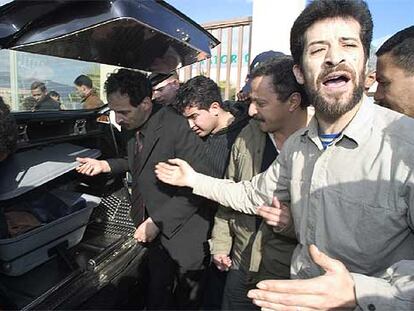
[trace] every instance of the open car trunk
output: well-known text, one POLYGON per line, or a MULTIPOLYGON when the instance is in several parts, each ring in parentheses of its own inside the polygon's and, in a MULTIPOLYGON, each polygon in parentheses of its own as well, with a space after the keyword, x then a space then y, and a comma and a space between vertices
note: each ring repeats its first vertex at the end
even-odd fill
MULTIPOLYGON (((117 129, 108 122, 108 110, 104 107, 95 110, 22 112, 14 114, 18 125, 19 135, 18 151, 0 164, 0 309, 103 309, 142 308, 146 277, 139 264, 145 257, 145 248, 135 242, 133 235, 135 228, 129 216, 130 203, 128 183, 124 176, 101 175, 88 177, 77 174, 73 169, 78 165, 75 158, 87 156, 101 159, 125 156, 125 146, 117 129), (36 216, 35 221, 21 222, 27 212, 36 216)), ((148 71, 167 72, 209 57, 211 48, 218 44, 217 40, 188 18, 164 2, 148 0, 54 1, 20 1, 16 0, 0 7, 0 48, 121 66, 148 71)))

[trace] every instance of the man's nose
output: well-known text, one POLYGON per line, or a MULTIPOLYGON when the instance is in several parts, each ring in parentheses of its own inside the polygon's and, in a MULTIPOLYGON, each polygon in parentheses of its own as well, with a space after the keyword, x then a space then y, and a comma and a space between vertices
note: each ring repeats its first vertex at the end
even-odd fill
POLYGON ((122 115, 117 113, 115 113, 115 119, 116 123, 121 124, 123 123, 123 119, 124 119, 122 115))
POLYGON ((154 91, 153 94, 153 99, 158 99, 160 96, 160 92, 158 91, 154 91))
POLYGON ((248 113, 250 117, 254 117, 257 113, 257 109, 255 104, 254 103, 250 103, 248 111, 248 113))
POLYGON ((188 122, 190 126, 190 128, 193 128, 195 125, 194 121, 192 119, 188 119, 188 122))
POLYGON ((326 54, 325 57, 325 64, 330 67, 334 67, 345 61, 344 53, 340 47, 335 45, 331 45, 328 49, 326 54))

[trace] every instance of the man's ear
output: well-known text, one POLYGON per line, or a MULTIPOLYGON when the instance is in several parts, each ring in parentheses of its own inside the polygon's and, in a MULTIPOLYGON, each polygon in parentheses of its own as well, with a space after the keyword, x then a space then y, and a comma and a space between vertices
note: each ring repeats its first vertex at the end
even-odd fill
POLYGON ((300 109, 302 98, 299 92, 295 92, 291 94, 288 99, 289 111, 289 112, 293 112, 298 109, 300 109))
POLYGON ((296 63, 293 67, 293 72, 297 82, 302 85, 304 84, 304 76, 302 71, 299 65, 297 64, 296 63))
POLYGON ((215 102, 211 103, 211 104, 209 108, 209 112, 214 115, 217 116, 218 116, 219 112, 221 108, 221 106, 218 102, 215 102))

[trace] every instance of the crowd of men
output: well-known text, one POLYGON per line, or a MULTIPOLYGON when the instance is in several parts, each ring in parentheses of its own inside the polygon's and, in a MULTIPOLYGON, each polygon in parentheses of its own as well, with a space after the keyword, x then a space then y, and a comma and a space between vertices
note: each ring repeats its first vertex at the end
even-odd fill
MULTIPOLYGON (((400 31, 385 42, 377 51, 376 78, 378 85, 375 95, 376 105, 364 95, 371 85, 373 70, 367 67, 372 37, 372 19, 366 3, 358 0, 317 0, 308 4, 291 29, 290 43, 292 56, 267 52, 251 69, 246 87, 239 93, 240 102, 223 101, 217 84, 207 77, 197 76, 180 85, 177 73, 145 75, 136 71, 121 69, 110 75, 104 85, 109 105, 128 140, 126 158, 96 160, 80 157, 77 172, 88 175, 132 173, 131 217, 136 227, 134 238, 146 247, 148 277, 146 299, 146 309, 303 310, 351 309, 370 310, 414 310, 414 137, 414 26, 400 31)), ((0 149, 0 159, 5 158, 15 147, 6 131, 12 128, 8 108, 0 101, 1 146, 11 146, 6 150, 0 149)), ((74 82, 88 99, 90 86, 81 77, 74 82)), ((42 85, 36 85, 35 90, 42 94, 42 85)))

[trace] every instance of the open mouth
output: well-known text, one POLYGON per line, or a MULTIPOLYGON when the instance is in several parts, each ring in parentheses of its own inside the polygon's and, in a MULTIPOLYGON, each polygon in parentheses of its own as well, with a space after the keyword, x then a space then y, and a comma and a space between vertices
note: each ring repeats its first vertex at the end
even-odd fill
POLYGON ((345 86, 351 79, 351 75, 349 73, 345 72, 336 72, 334 73, 329 74, 322 80, 322 84, 330 88, 333 88, 345 86))

